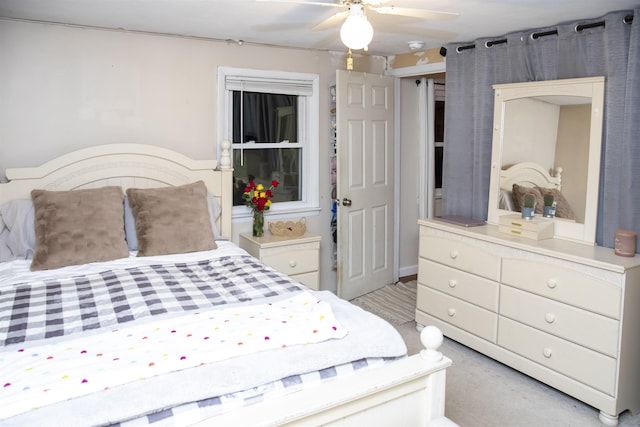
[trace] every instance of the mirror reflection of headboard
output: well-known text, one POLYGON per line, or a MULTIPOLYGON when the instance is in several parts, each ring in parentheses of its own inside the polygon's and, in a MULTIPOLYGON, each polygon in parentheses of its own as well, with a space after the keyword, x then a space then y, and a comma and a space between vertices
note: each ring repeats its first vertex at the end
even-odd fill
MULTIPOLYGON (((598 203, 604 91, 604 77, 587 78, 494 85, 495 99, 490 191, 487 223, 497 224, 500 216, 510 212, 500 208, 502 190, 507 190, 513 182, 530 188, 538 179, 559 179, 558 165, 562 165, 562 192, 575 211, 576 219, 571 222, 556 220, 554 237, 567 239, 589 244, 595 244, 595 237, 598 203), (525 169, 527 174, 542 174, 542 176, 525 177, 525 169), (505 174, 511 176, 511 182, 507 183, 505 174)), ((536 186, 550 188, 551 184, 536 186)), ((560 185, 560 181, 552 185, 560 185)))
POLYGON ((500 189, 504 191, 511 191, 513 184, 518 184, 528 187, 532 187, 536 186, 544 188, 553 188, 561 190, 561 179, 562 167, 556 168, 553 176, 549 174, 546 170, 536 163, 532 162, 521 162, 506 169, 502 169, 500 173, 500 189))

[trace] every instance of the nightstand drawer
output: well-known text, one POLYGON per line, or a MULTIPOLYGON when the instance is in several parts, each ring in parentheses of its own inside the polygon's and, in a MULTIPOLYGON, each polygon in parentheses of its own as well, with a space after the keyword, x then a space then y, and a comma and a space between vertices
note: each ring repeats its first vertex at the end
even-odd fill
POLYGON ((507 317, 540 330, 568 340, 613 357, 617 357, 618 351, 619 321, 580 309, 507 286, 502 285, 500 295, 500 314, 507 317))
POLYGON ((310 248, 301 248, 289 247, 284 250, 282 248, 264 249, 262 252, 262 260, 265 264, 270 266, 283 273, 291 276, 297 274, 315 271, 319 269, 318 249, 314 247, 310 248))
POLYGON ((293 279, 298 281, 302 283, 308 287, 314 290, 319 290, 319 274, 320 273, 317 271, 306 273, 289 276, 293 279))
POLYGON ((621 308, 621 289, 615 285, 583 272, 557 265, 534 260, 504 257, 502 267, 502 282, 511 286, 597 313, 602 314, 615 319, 619 319, 621 308))
POLYGON ((421 258, 420 257, 418 276, 423 284, 444 293, 477 305, 492 311, 497 312, 498 308, 498 295, 499 287, 498 283, 449 267, 421 258))
POLYGON ((319 268, 320 236, 308 235, 286 238, 266 234, 262 237, 254 237, 247 233, 242 233, 240 237, 239 246, 258 259, 263 263, 282 273, 287 275, 313 289, 318 290, 320 285, 319 274, 319 268))
POLYGON ((474 305, 452 297, 419 284, 417 295, 417 309, 457 327, 491 342, 496 343, 497 314, 474 305))
POLYGON ((442 238, 421 233, 419 249, 419 256, 463 271, 497 281, 499 280, 500 266, 500 257, 494 254, 485 248, 478 247, 455 240, 451 239, 442 238))
POLYGON ((612 396, 614 395, 616 380, 616 359, 604 355, 508 319, 500 317, 499 323, 498 344, 528 359, 612 396))

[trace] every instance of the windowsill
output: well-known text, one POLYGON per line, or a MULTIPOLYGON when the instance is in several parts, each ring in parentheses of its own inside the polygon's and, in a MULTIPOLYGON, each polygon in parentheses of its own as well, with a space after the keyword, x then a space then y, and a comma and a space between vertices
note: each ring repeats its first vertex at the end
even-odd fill
MULTIPOLYGON (((320 214, 321 208, 319 207, 303 207, 299 208, 277 209, 273 208, 265 212, 265 216, 269 220, 284 220, 294 218, 298 218, 302 216, 316 216, 320 214)), ((232 223, 246 223, 251 222, 253 218, 252 211, 248 209, 242 209, 244 212, 233 213, 232 218, 232 223)))

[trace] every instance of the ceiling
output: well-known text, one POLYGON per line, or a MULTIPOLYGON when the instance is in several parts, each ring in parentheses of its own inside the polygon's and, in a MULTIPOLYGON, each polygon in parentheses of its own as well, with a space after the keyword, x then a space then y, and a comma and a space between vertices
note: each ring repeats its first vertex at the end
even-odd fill
MULTIPOLYGON (((339 38, 340 21, 325 29, 313 30, 315 26, 336 13, 347 9, 311 4, 302 4, 278 0, 267 1, 247 0, 0 0, 0 17, 21 19, 199 37, 246 43, 339 51, 346 50, 339 38)), ((468 42, 480 37, 500 36, 513 31, 551 26, 562 22, 601 17, 608 11, 633 9, 640 6, 640 0, 383 0, 384 6, 391 6, 458 13, 451 19, 440 19, 443 15, 434 14, 431 18, 413 18, 368 12, 367 17, 374 27, 374 36, 367 53, 386 56, 410 51, 408 41, 423 41, 426 48, 436 48, 450 42, 468 42)), ((335 3, 341 0, 314 0, 310 3, 335 3)))

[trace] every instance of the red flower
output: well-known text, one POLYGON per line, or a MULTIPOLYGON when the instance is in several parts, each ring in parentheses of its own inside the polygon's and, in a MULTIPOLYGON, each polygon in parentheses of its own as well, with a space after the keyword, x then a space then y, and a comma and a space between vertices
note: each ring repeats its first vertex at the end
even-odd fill
POLYGON ((270 208, 271 202, 273 195, 272 189, 278 186, 278 181, 273 180, 269 188, 263 190, 263 187, 260 183, 259 187, 254 181, 249 181, 242 196, 245 202, 245 205, 251 208, 252 210, 261 212, 270 208))

